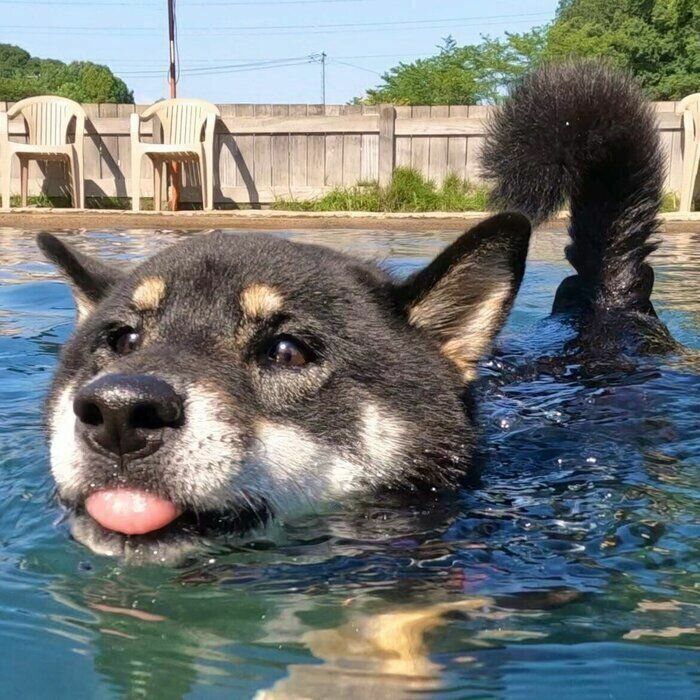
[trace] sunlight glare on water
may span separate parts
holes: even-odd
[[[349,504],[332,512],[290,520],[228,552],[215,547],[185,568],[131,567],[94,554],[72,541],[54,500],[40,409],[60,348],[74,325],[70,290],[40,256],[30,233],[0,228],[0,679],[3,697],[293,698],[404,697],[417,693],[449,698],[700,698],[700,480],[700,234],[668,233],[654,260],[657,279],[654,300],[658,313],[689,353],[637,360],[623,371],[582,372],[573,366],[555,374],[538,370],[533,360],[560,350],[570,331],[547,316],[558,283],[567,273],[562,232],[539,232],[532,245],[525,283],[493,357],[484,362],[480,393],[483,475],[480,484],[439,502]],[[381,262],[400,275],[418,268],[439,251],[453,235],[364,231],[312,231],[280,234],[298,240],[328,244]],[[189,234],[146,231],[66,233],[65,238],[110,259],[134,261]]]

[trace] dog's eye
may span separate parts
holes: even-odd
[[[109,335],[108,340],[109,344],[113,351],[119,355],[126,355],[137,349],[141,341],[141,334],[130,326],[125,326],[115,330]]]
[[[273,366],[281,368],[290,368],[294,369],[303,367],[313,359],[313,355],[309,348],[299,341],[289,337],[284,336],[275,339],[271,345],[267,356],[269,361]]]

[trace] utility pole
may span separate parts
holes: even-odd
[[[170,97],[174,99],[177,95],[176,42],[175,0],[168,0],[168,21],[169,43],[169,75]],[[171,211],[176,211],[179,203],[179,170],[178,163],[174,161],[170,163],[169,172],[169,184],[168,199],[169,207]]]
[[[324,52],[311,54],[308,57],[311,62],[315,62],[320,63],[322,68],[321,74],[322,102],[324,109],[325,114],[326,96],[326,63],[327,55],[325,51]]]

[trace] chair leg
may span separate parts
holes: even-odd
[[[0,208],[5,209],[10,209],[11,205],[10,196],[11,198],[11,178],[12,152],[8,149],[2,156],[0,160]]]
[[[200,183],[201,194],[202,202],[202,209],[207,211],[208,207],[207,190],[206,170],[206,166],[204,156],[200,155],[198,160]]]
[[[162,181],[163,177],[164,163],[154,159],[153,164],[153,193],[154,211],[161,211],[162,207]]]
[[[214,161],[213,152],[211,153],[206,153],[205,157],[206,161],[206,176],[207,210],[214,210]]]
[[[690,212],[693,198],[695,181],[697,174],[697,156],[693,151],[695,150],[691,144],[687,144],[683,156],[683,165],[681,185],[681,190],[680,211],[685,213]]]
[[[79,175],[76,160],[75,158],[70,158],[67,163],[72,189],[72,204],[74,208],[83,208],[81,205],[81,200],[79,179]]]
[[[695,159],[693,171],[694,171],[694,176],[691,183],[690,192],[690,200],[689,205],[692,211],[694,200],[694,195],[698,188],[698,179],[700,176],[700,145],[696,147]]]
[[[73,162],[72,169],[74,173],[74,184],[77,200],[77,207],[80,209],[85,209],[85,184],[83,176],[83,164],[81,159],[78,154],[74,152],[72,162]]]
[[[141,168],[142,154],[135,150],[132,155],[132,170],[131,177],[132,181],[131,185],[132,211],[136,212],[140,211],[140,196]]]
[[[28,199],[28,183],[29,163],[28,158],[20,157],[20,173],[21,185],[20,189],[21,195],[21,207],[27,207]]]

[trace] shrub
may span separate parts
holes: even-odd
[[[383,212],[481,211],[487,208],[488,189],[481,185],[475,185],[461,179],[456,174],[450,174],[440,187],[434,181],[426,179],[418,171],[408,168],[397,168],[394,172],[391,183],[386,187],[380,187],[376,181],[361,183],[348,187],[337,187],[319,198],[311,200],[279,200],[272,204],[272,208],[299,211],[360,211]]]

